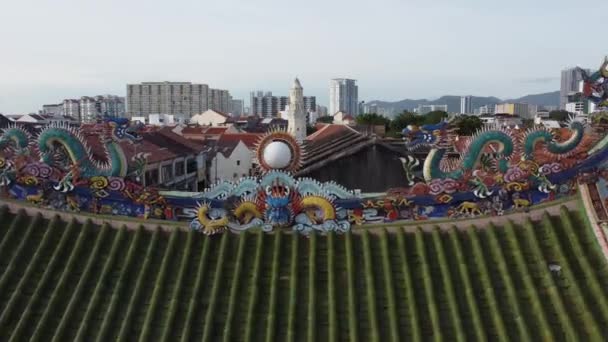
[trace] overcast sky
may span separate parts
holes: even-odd
[[[329,79],[339,77],[358,79],[360,100],[399,100],[405,98],[434,98],[445,94],[513,97],[559,89],[560,69],[577,64],[597,68],[608,51],[606,17],[608,1],[522,0],[423,0],[325,1],[225,0],[216,1],[192,0],[103,0],[0,0],[0,113],[36,112],[43,104],[86,95],[110,94],[125,95],[127,83],[147,81],[190,81],[230,90],[234,97],[248,99],[249,91],[260,89],[286,95],[294,77],[300,77],[306,95],[316,95],[319,103],[327,105]]]

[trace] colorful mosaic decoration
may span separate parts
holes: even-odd
[[[226,231],[240,232],[250,229],[274,230],[289,229],[302,234],[314,232],[348,232],[353,225],[375,224],[400,220],[426,220],[438,218],[467,218],[485,215],[502,215],[509,211],[526,211],[532,205],[574,194],[578,182],[599,184],[597,197],[606,200],[606,182],[597,180],[608,174],[604,169],[608,163],[608,137],[594,125],[588,126],[572,118],[566,128],[553,130],[537,127],[530,129],[485,127],[471,137],[458,137],[450,122],[406,128],[402,132],[407,150],[428,149],[428,156],[422,161],[412,155],[402,158],[404,175],[402,188],[390,189],[381,194],[356,194],[333,182],[322,183],[310,178],[295,178],[290,175],[303,165],[304,147],[284,131],[271,131],[260,139],[254,155],[261,174],[257,177],[247,177],[235,182],[222,181],[200,193],[163,192],[140,184],[146,165],[146,155],[139,153],[126,154],[122,147],[140,140],[138,133],[141,127],[123,119],[109,118],[93,126],[94,137],[84,136],[81,130],[66,125],[50,125],[34,136],[17,126],[5,128],[0,136],[0,189],[3,197],[11,197],[58,210],[184,221],[193,229],[209,235]],[[599,71],[585,78],[585,82],[592,82],[594,91],[586,94],[606,99],[605,85],[608,74],[605,62]],[[597,87],[601,82],[603,91]]]
[[[596,104],[598,108],[608,108],[608,58],[607,56],[598,70],[589,75],[583,68],[577,68],[583,79],[583,95],[589,100]]]
[[[235,184],[228,182],[222,182],[201,194],[202,200],[198,206],[198,211],[191,223],[192,228],[210,234],[226,229],[233,231],[241,231],[259,226],[265,231],[271,231],[278,228],[290,228],[306,235],[313,230],[326,232],[330,231],[345,232],[350,229],[350,223],[347,219],[346,210],[336,207],[335,200],[340,199],[344,200],[357,198],[353,194],[335,183],[320,183],[314,180],[306,178],[296,180],[283,171],[272,170],[259,179],[251,178],[246,178]],[[223,203],[222,208],[214,207],[209,200]]]

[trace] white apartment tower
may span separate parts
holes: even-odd
[[[188,117],[204,112],[209,108],[208,102],[209,92],[209,87],[205,84],[193,84],[189,82],[144,82],[140,84],[127,84],[127,98],[128,116],[146,117],[150,114],[183,114]]]
[[[76,99],[65,99],[63,102],[63,115],[72,117],[73,118],[79,121],[81,121],[80,109],[80,100]]]
[[[292,88],[290,89],[289,104],[289,108],[286,117],[288,124],[288,132],[294,136],[299,141],[303,141],[306,137],[306,120],[307,114],[304,106],[303,89],[298,78],[295,78]]]
[[[460,108],[460,113],[463,114],[472,114],[473,112],[472,100],[472,96],[463,96],[461,97]]]
[[[355,116],[359,114],[358,95],[358,87],[356,84],[356,80],[350,79],[332,79],[330,82],[330,92],[329,115],[333,115],[339,112],[341,112]]]
[[[223,113],[229,113],[231,110],[231,104],[232,98],[228,90],[213,89],[209,89],[209,101],[208,99],[209,108]]]
[[[128,116],[146,117],[151,114],[160,114],[183,115],[189,118],[194,115],[199,114],[209,109],[226,113],[230,111],[231,96],[227,90],[211,89],[205,84],[194,84],[190,82],[144,82],[140,84],[127,84],[127,96]]]
[[[560,109],[566,109],[566,105],[569,101],[568,100],[568,96],[579,91],[579,85],[582,80],[582,76],[577,68],[568,68],[561,71],[560,97]],[[584,69],[589,73],[591,73],[591,69]]]

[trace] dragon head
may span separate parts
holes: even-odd
[[[606,56],[604,60],[604,61],[600,67],[600,73],[604,78],[608,78],[608,56]]]
[[[448,146],[452,139],[452,134],[455,128],[451,128],[448,122],[443,121],[437,124],[431,124],[419,126],[410,125],[402,130],[402,134],[406,142],[406,146],[410,149],[414,149],[425,146],[432,147],[444,147]]]
[[[267,186],[265,190],[266,199],[266,220],[273,225],[278,226],[283,226],[289,224],[292,219],[292,213],[290,209],[291,191],[289,187],[283,184],[278,179],[273,182],[272,185]]]
[[[109,130],[108,133],[108,137],[112,139],[118,141],[136,141],[141,140],[141,136],[138,133],[141,129],[143,125],[138,122],[133,122],[133,123],[126,118],[121,118],[109,117],[104,120]]]
[[[289,187],[279,183],[277,179],[272,186],[267,186],[266,191],[266,200],[270,208],[278,208],[285,207],[289,204],[290,196],[290,191]]]

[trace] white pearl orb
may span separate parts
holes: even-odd
[[[288,145],[284,142],[280,141],[273,141],[266,146],[263,151],[263,157],[264,161],[270,168],[277,169],[282,169],[288,167],[290,162],[292,158],[292,154],[291,150]]]

